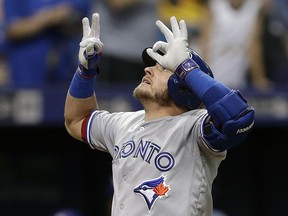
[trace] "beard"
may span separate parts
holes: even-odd
[[[151,91],[146,90],[140,86],[139,86],[134,89],[133,94],[134,98],[138,100],[143,106],[152,102],[158,103],[159,105],[164,106],[168,106],[170,105],[172,100],[168,92],[168,89],[163,90],[163,89]]]

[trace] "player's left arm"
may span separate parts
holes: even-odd
[[[223,151],[229,149],[238,144],[244,141],[254,126],[254,108],[248,104],[244,97],[237,90],[230,89],[221,83],[200,71],[200,69],[195,69],[185,77],[185,82],[201,100],[207,108],[209,116],[203,124],[203,136],[208,145],[215,150]]]
[[[203,137],[208,145],[215,150],[223,151],[229,149],[245,140],[247,136],[251,131],[254,125],[254,108],[248,104],[244,97],[240,93],[240,92],[229,88],[201,71],[197,66],[196,68],[192,70],[185,76],[184,80],[187,85],[198,97],[203,103],[207,109],[209,116],[203,124]]]
[[[200,70],[199,66],[190,56],[188,48],[188,36],[186,24],[184,20],[182,20],[178,23],[175,17],[171,17],[171,23],[172,31],[164,25],[161,21],[157,21],[156,24],[164,35],[168,43],[159,41],[154,44],[153,49],[148,49],[147,53],[164,67],[175,72],[198,97],[203,102],[207,109],[210,117],[203,126],[204,132],[203,136],[209,146],[215,150],[224,151],[244,141],[252,129],[254,124],[254,108],[248,105],[246,101],[239,92],[231,89],[219,82]],[[156,52],[160,49],[164,55],[161,55]]]

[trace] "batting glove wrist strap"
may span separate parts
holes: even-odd
[[[103,53],[96,53],[96,51],[91,55],[87,55],[86,50],[84,52],[84,56],[85,58],[88,62],[88,70],[92,70],[97,68],[98,64],[98,63],[100,60],[101,54]]]
[[[99,69],[98,62],[100,61],[101,53],[96,53],[95,51],[93,55],[87,55],[85,50],[83,54],[87,62],[87,68],[82,65],[80,61],[78,65],[78,70],[77,70],[82,77],[85,78],[92,78],[99,74]]]
[[[197,68],[199,68],[199,66],[193,59],[189,58],[184,61],[176,68],[175,73],[176,74],[183,80],[184,80],[188,73],[189,73],[193,70]]]

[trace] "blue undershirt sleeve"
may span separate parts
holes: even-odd
[[[196,68],[187,75],[185,79],[185,82],[188,86],[200,99],[204,104],[207,107],[217,102],[231,91],[231,89],[214,79],[205,73],[204,73],[198,68]]]

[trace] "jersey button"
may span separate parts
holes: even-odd
[[[120,206],[120,210],[122,210],[124,208],[124,204],[121,204]]]
[[[126,181],[127,179],[127,175],[124,175],[123,177],[123,181]]]
[[[144,129],[144,127],[140,127],[140,131],[143,131]]]

